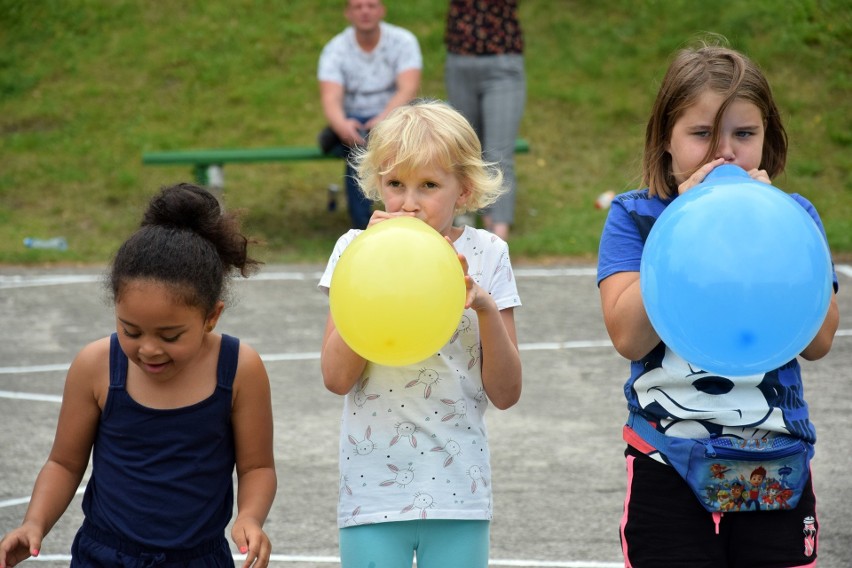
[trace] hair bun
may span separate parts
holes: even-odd
[[[206,237],[214,230],[221,217],[221,208],[217,199],[208,191],[200,187],[185,182],[177,185],[165,188],[155,197],[151,201],[148,208],[143,217],[141,226],[154,225],[177,229],[190,230]]]

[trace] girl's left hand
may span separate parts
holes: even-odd
[[[747,172],[751,178],[756,181],[762,182],[771,185],[771,180],[766,170],[758,169],[753,169]]]
[[[232,539],[237,546],[241,554],[245,554],[246,558],[242,566],[244,568],[268,568],[271,552],[271,544],[270,540],[258,523],[245,519],[238,518],[235,522],[232,532]]]
[[[474,281],[474,280],[468,273],[469,265],[465,256],[461,253],[457,253],[458,257],[463,269],[466,291],[465,309],[470,308],[476,311],[479,311],[493,306],[496,310],[496,305],[490,295]],[[449,237],[444,237],[452,247],[452,242]]]

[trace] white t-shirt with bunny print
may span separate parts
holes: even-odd
[[[435,355],[417,364],[400,367],[388,367],[368,362],[360,380],[345,398],[341,422],[339,455],[340,463],[338,524],[340,528],[362,524],[421,519],[491,520],[492,515],[491,469],[487,433],[484,416],[488,403],[481,380],[481,351],[477,316],[475,310],[467,309],[450,341]],[[468,259],[468,274],[491,295],[500,310],[521,305],[506,243],[487,231],[465,227],[463,234],[453,244]],[[338,240],[318,287],[327,293],[337,261],[343,251],[362,231],[350,230]]]

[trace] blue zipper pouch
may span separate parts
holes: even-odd
[[[667,460],[687,483],[706,510],[712,512],[736,512],[782,510],[795,508],[809,477],[809,462],[813,452],[813,445],[798,438],[781,434],[769,438],[745,439],[729,436],[695,439],[676,438],[664,435],[642,417],[631,414],[627,426],[648,444],[664,454]]]

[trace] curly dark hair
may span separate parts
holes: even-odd
[[[187,183],[182,183],[164,188],[150,202],[138,230],[125,241],[115,255],[109,277],[109,283],[114,301],[119,301],[124,284],[134,280],[151,280],[169,284],[178,299],[188,306],[198,306],[208,315],[224,296],[228,278],[235,269],[245,278],[263,263],[248,256],[248,245],[257,242],[241,234],[238,212],[224,212],[215,196],[203,188]]]

